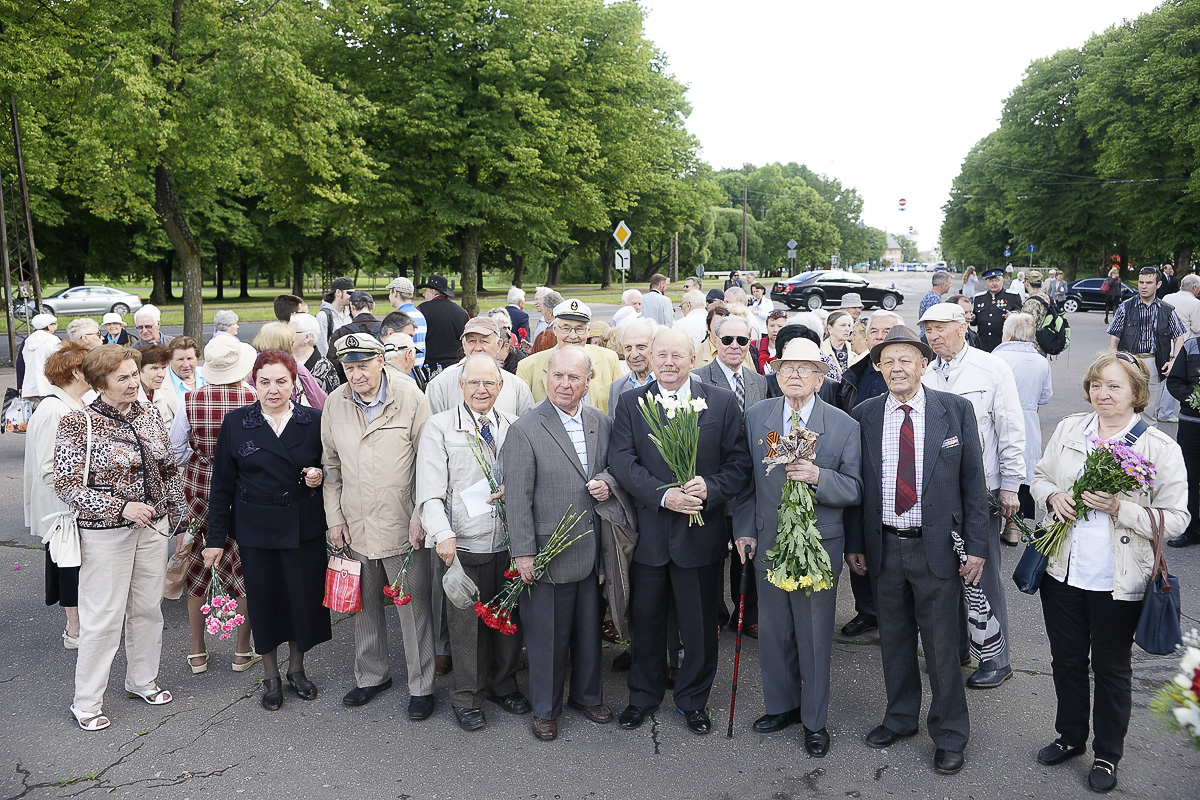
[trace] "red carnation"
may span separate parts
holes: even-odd
[[[382,589],[384,595],[391,598],[395,598],[399,596],[399,590],[392,585],[388,585]]]
[[[1192,691],[1200,696],[1200,668],[1196,668],[1194,672],[1192,683]]]
[[[511,567],[505,570],[503,574],[504,578],[509,579],[514,579],[519,577],[519,571]]]
[[[411,602],[412,598],[411,594],[406,593],[404,596],[394,601],[396,604],[401,606],[406,605]]]
[[[507,623],[500,628],[500,632],[505,635],[512,635],[516,633],[518,629],[515,624]]]

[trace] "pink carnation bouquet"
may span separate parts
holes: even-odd
[[[206,594],[208,599],[201,607],[200,612],[206,616],[204,624],[205,631],[210,635],[216,635],[221,641],[230,638],[236,628],[245,622],[246,618],[237,611],[238,606],[237,599],[226,593],[214,565],[211,571],[211,576]]]

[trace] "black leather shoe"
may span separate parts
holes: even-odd
[[[487,699],[498,704],[508,712],[517,715],[522,715],[527,713],[531,710],[531,706],[527,698],[519,691],[515,691],[511,693],[503,696],[492,694],[488,695]]]
[[[1085,748],[1080,746],[1068,746],[1059,739],[1051,744],[1044,747],[1038,752],[1037,759],[1039,763],[1048,766],[1054,766],[1085,752]]]
[[[822,758],[828,753],[830,738],[826,728],[823,728],[817,731],[812,731],[804,727],[804,746],[806,751],[811,757]]]
[[[977,669],[966,681],[966,687],[973,689],[990,689],[999,687],[1008,679],[1012,677],[1012,670],[1010,665],[998,670],[989,670]]]
[[[632,657],[630,651],[626,650],[614,657],[612,664],[612,670],[615,672],[628,671],[631,666]]]
[[[263,708],[272,711],[280,709],[283,703],[282,680],[278,677],[268,678],[263,680],[264,693],[261,702]]]
[[[863,614],[858,614],[841,628],[841,633],[846,636],[857,636],[870,630],[878,629],[877,619],[875,617]]]
[[[1181,548],[1190,546],[1200,544],[1200,533],[1189,532],[1185,532],[1167,540],[1167,545],[1176,548]]]
[[[1115,788],[1117,781],[1115,774],[1116,766],[1108,761],[1096,758],[1089,773],[1088,782],[1089,788],[1095,793],[1106,793]]]
[[[881,749],[889,747],[899,739],[909,737],[915,735],[916,731],[905,733],[898,733],[891,730],[883,725],[879,725],[866,736],[866,744],[872,748]]]
[[[292,673],[288,673],[286,677],[288,683],[300,699],[307,701],[315,699],[318,694],[318,689],[306,676],[302,669]]]
[[[621,713],[618,720],[619,727],[627,729],[635,729],[641,726],[647,716],[657,710],[658,707],[648,708],[640,707],[633,705],[628,705]]]
[[[456,707],[453,709],[459,726],[465,731],[474,731],[486,727],[486,719],[481,709],[463,708]]]
[[[373,697],[381,692],[391,688],[392,684],[392,680],[390,678],[383,683],[372,687],[356,687],[346,694],[343,699],[343,704],[348,707],[355,707],[364,705],[370,701]]]
[[[935,751],[934,765],[937,772],[948,775],[957,773],[964,767],[964,760],[962,751],[945,750],[940,748]]]
[[[411,720],[420,721],[427,719],[433,714],[434,708],[434,699],[433,695],[427,695],[425,696],[411,696],[408,706],[408,715]]]
[[[800,721],[799,715],[797,709],[779,714],[766,714],[760,717],[753,725],[753,731],[761,733],[771,733],[784,730],[792,724]]]
[[[701,735],[707,734],[711,732],[711,721],[707,711],[703,709],[687,711],[677,708],[680,714],[684,716],[686,721],[687,726],[694,734]]]

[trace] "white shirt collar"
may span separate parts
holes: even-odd
[[[737,374],[726,365],[718,358],[715,362],[724,374],[725,378],[731,389],[733,388],[734,375]],[[741,369],[741,365],[739,363],[739,373]]]
[[[673,393],[668,391],[665,387],[660,384],[657,387],[659,395],[666,395],[673,394],[680,399],[689,400],[691,397],[691,384],[692,378],[689,374],[688,378],[680,388]]]
[[[574,416],[569,415],[561,409],[552,403],[551,404],[555,409],[564,425],[565,426],[568,421],[572,421],[582,426],[582,410],[585,404],[581,401],[576,413]]]

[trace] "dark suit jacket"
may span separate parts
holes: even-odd
[[[986,558],[989,554],[987,523],[989,513],[980,440],[971,402],[952,394],[924,388],[926,399],[922,495],[919,499],[922,511],[923,544],[930,569],[937,577],[945,579],[957,575],[960,562],[953,548],[950,532],[958,532],[964,541],[966,554]],[[862,450],[863,503],[847,513],[846,553],[866,553],[868,572],[874,576],[880,572],[882,548],[882,448],[884,408],[889,394],[864,401],[854,408],[851,415],[860,423]]]
[[[821,471],[816,493],[817,528],[822,539],[833,539],[844,535],[843,508],[860,504],[862,492],[859,425],[846,414],[817,398],[806,427],[819,434],[814,463]],[[746,431],[752,459],[754,480],[743,490],[734,519],[734,537],[758,540],[754,562],[757,569],[765,571],[772,566],[763,556],[775,543],[778,530],[778,515],[786,474],[784,466],[775,467],[768,476],[762,461],[770,447],[766,435],[773,430],[782,436],[784,398],[775,398],[760,402],[746,413]]]
[[[745,390],[745,407],[748,411],[753,405],[767,397],[767,379],[753,370],[743,366],[742,371]],[[693,370],[692,375],[704,383],[726,389],[730,388],[721,367],[715,360],[701,367]]]
[[[585,484],[606,469],[612,421],[594,406],[582,405],[588,467],[586,476],[573,445],[553,404],[547,399],[530,410],[513,424],[506,435],[501,454],[506,500],[506,514],[510,532],[510,549],[512,556],[534,556],[545,547],[569,507],[571,514],[584,514],[568,535],[586,534],[551,561],[547,574],[556,583],[579,581],[589,576],[597,567],[599,521],[595,514],[595,502]]]
[[[750,479],[751,465],[742,419],[733,392],[692,379],[691,384],[692,398],[705,398],[708,408],[700,414],[697,472],[707,483],[707,497],[702,510],[705,526],[688,525],[688,517],[660,506],[668,484],[675,483],[675,478],[649,437],[649,428],[638,407],[638,400],[660,390],[657,382],[624,392],[619,399],[612,430],[612,443],[609,455],[609,471],[629,494],[637,513],[639,538],[633,561],[655,567],[672,562],[685,569],[719,563],[727,554],[728,536],[724,524],[717,524],[726,504],[735,500]]]
[[[215,449],[209,508],[207,547],[221,547],[228,536],[245,546],[272,549],[298,548],[299,543],[324,535],[327,529],[321,488],[311,489],[304,485],[301,468],[322,466],[320,411],[297,405],[281,436],[277,437],[263,416],[258,402],[230,412],[224,418]],[[271,496],[275,502],[264,502],[264,496]]]

